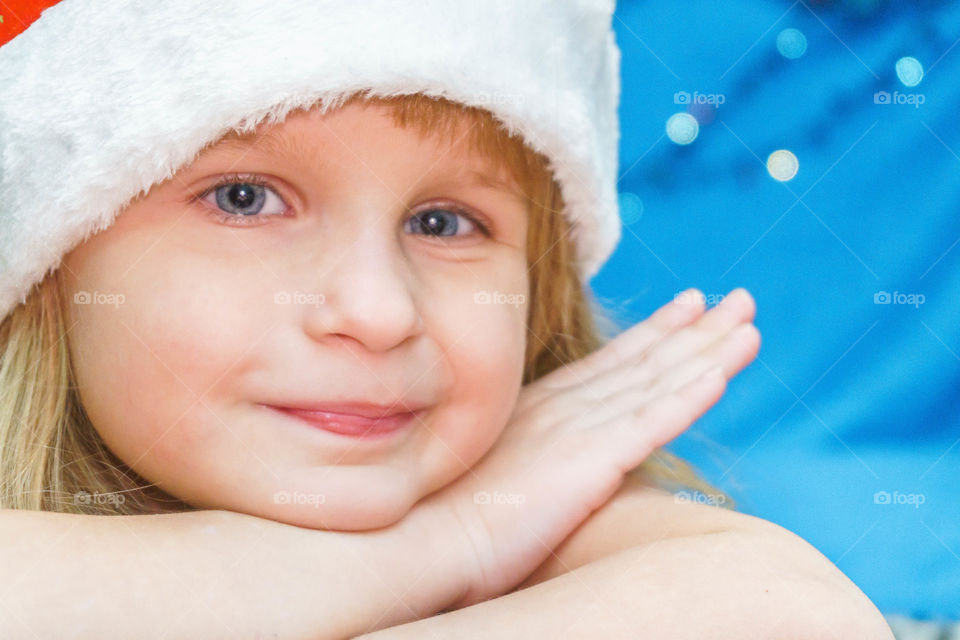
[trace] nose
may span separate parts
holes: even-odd
[[[328,255],[330,261],[319,266],[320,275],[315,289],[324,293],[324,303],[310,309],[305,320],[305,330],[315,340],[322,341],[339,340],[360,343],[366,349],[373,352],[384,352],[422,331],[422,320],[415,295],[413,274],[399,249],[381,234],[369,230],[361,232],[334,255]]]

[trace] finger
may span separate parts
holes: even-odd
[[[719,366],[728,381],[754,360],[759,350],[761,339],[759,331],[753,324],[742,324],[721,339],[697,354],[648,383],[646,387],[633,387],[633,392],[623,391],[619,394],[624,402],[631,402],[637,405],[648,401],[652,398],[671,392],[692,381],[712,368]],[[614,404],[618,401],[611,396],[610,403]]]
[[[721,367],[713,366],[702,372],[691,380],[687,380],[673,388],[662,387],[656,392],[651,389],[627,389],[609,398],[591,401],[587,399],[565,418],[565,422],[571,425],[573,430],[591,429],[603,424],[615,423],[625,415],[641,415],[655,405],[664,401],[670,402],[669,398],[674,394],[682,393],[687,385],[694,384],[705,375],[712,374],[712,370],[718,371],[725,387],[727,378]]]
[[[596,351],[576,361],[562,366],[541,379],[541,385],[550,390],[555,390],[585,383],[592,378],[632,360],[636,356],[668,335],[688,325],[701,316],[704,310],[704,296],[694,287],[679,294],[672,300],[660,308],[645,320],[627,329]]]
[[[756,303],[749,291],[742,287],[738,287],[727,294],[720,303],[708,310],[709,317],[705,316],[701,318],[702,322],[698,323],[703,330],[709,330],[716,324],[723,326],[724,322],[737,321],[753,321],[756,311]]]
[[[631,410],[639,411],[645,405],[664,395],[674,392],[702,375],[710,369],[719,366],[726,379],[731,378],[754,359],[759,348],[759,331],[751,323],[740,326],[705,350],[663,374],[652,379],[645,377],[634,380],[627,374],[617,388],[606,393],[586,394],[589,390],[585,388],[581,395],[579,404],[570,406],[572,413],[568,421],[578,424],[578,428],[585,428],[614,418]]]
[[[573,408],[577,412],[595,413],[606,418],[611,410],[618,410],[618,405],[608,406],[608,399],[628,389],[636,390],[674,366],[680,360],[718,340],[731,331],[738,318],[745,317],[751,318],[756,310],[751,296],[743,289],[736,289],[708,313],[714,318],[711,322],[702,314],[705,297],[695,289],[690,289],[675,296],[676,307],[692,306],[699,318],[692,324],[688,323],[672,333],[663,332],[659,340],[654,339],[652,352],[642,353],[615,367],[608,356],[608,368],[589,377],[584,372],[570,380],[556,379],[548,386],[544,385],[538,389],[529,389],[517,406],[525,408],[538,405],[555,394],[576,388],[575,394],[583,399],[587,409]],[[669,321],[669,313],[665,313],[658,318],[663,328]],[[604,354],[599,351],[587,357],[600,359]],[[661,309],[667,312],[671,304]],[[577,415],[578,421],[583,415]]]
[[[617,460],[624,472],[639,465],[656,449],[670,442],[687,429],[721,398],[726,388],[726,377],[717,369],[712,369],[677,389],[661,396],[638,410],[634,409],[619,416],[605,425],[620,445]]]
[[[729,334],[750,322],[755,314],[755,304],[748,292],[738,288],[693,324],[683,328],[671,335],[666,336],[647,353],[639,356],[632,362],[594,377],[589,382],[591,386],[587,391],[595,397],[607,397],[627,389],[643,388],[647,384],[675,368],[683,365],[685,360],[695,359],[698,354],[725,339]]]
[[[745,322],[752,322],[756,308],[753,299],[745,289],[739,288],[733,291],[719,304],[708,311],[695,322],[671,335],[652,347],[638,359],[636,366],[648,366],[654,371],[662,371],[705,348],[730,332],[739,325]]]

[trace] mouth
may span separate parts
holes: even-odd
[[[425,412],[427,408],[418,408],[414,410],[396,409],[374,405],[342,404],[307,409],[303,408],[268,405],[262,405],[272,410],[296,418],[309,426],[343,436],[365,439],[383,438],[406,429],[419,420]]]

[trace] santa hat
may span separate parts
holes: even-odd
[[[617,195],[619,71],[620,55],[611,26],[614,0],[113,0],[7,0],[0,4],[0,309],[1,319],[76,245],[109,225],[129,201],[189,164],[201,149],[231,131],[250,132],[262,121],[281,122],[290,111],[319,101],[324,110],[361,89],[376,97],[422,93],[489,110],[500,123],[546,157],[564,196],[581,274],[589,280],[611,254],[620,236]]]

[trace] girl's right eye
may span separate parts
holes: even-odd
[[[274,189],[269,186],[269,182],[257,176],[238,176],[234,175],[223,178],[198,197],[202,200],[213,206],[211,213],[221,221],[228,224],[257,224],[256,218],[283,215],[286,210],[286,205]]]

